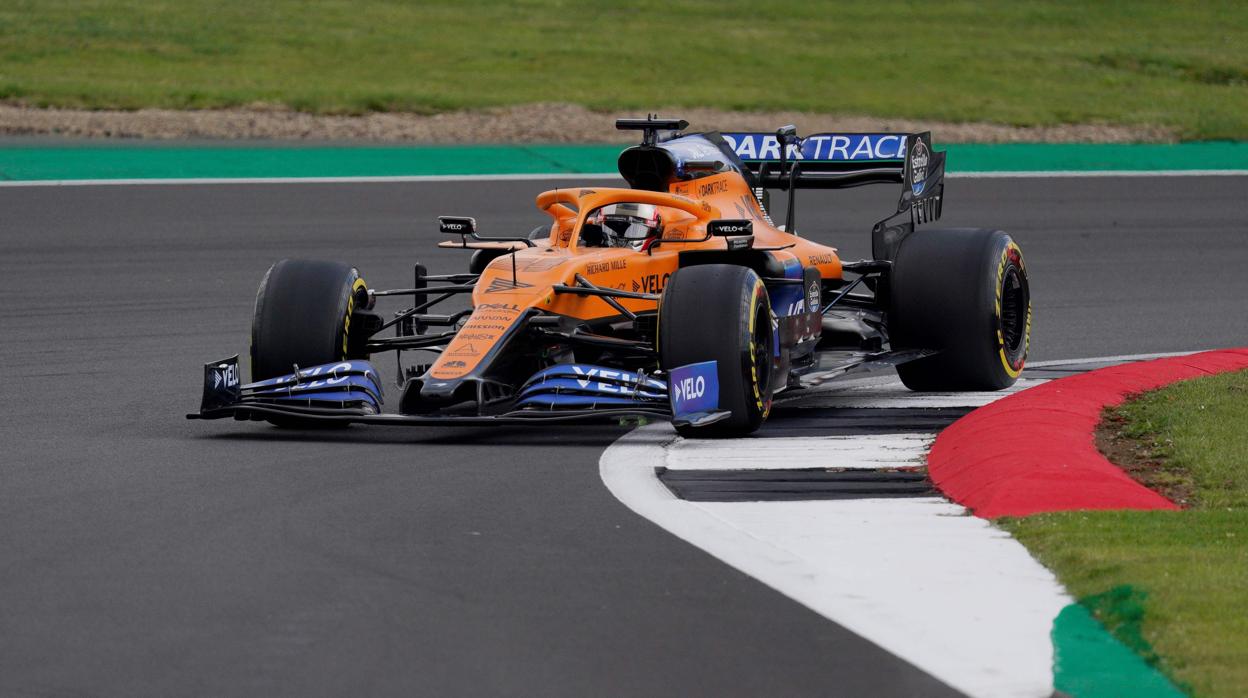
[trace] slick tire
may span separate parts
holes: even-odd
[[[961,228],[917,231],[904,239],[891,269],[889,327],[892,349],[935,349],[937,354],[897,366],[902,382],[913,391],[1001,390],[1013,384],[1022,370],[1028,353],[1032,315],[1027,272],[1019,246],[1006,233],[998,230]]]
[[[258,289],[253,319],[250,351],[252,380],[257,381],[291,373],[295,365],[305,368],[348,359],[348,338],[356,293],[367,288],[356,269],[344,263],[283,259],[269,268]],[[316,424],[289,419],[270,419],[277,426],[306,427]]]
[[[733,265],[709,264],[680,269],[671,276],[662,294],[658,316],[658,343],[661,367],[667,371],[680,366],[713,360],[717,362],[720,408],[731,411],[731,417],[704,427],[678,427],[677,431],[684,437],[716,438],[742,436],[758,430],[770,411],[773,390],[772,381],[774,330],[768,293],[759,276],[751,269]]]

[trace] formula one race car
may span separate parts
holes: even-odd
[[[895,366],[904,384],[913,390],[998,390],[1014,383],[1028,352],[1031,313],[1027,272],[1019,247],[1001,230],[965,228],[915,231],[916,225],[940,218],[946,154],[932,150],[929,134],[819,134],[800,139],[791,125],[772,133],[684,133],[685,120],[648,118],[617,120],[617,128],[642,131],[642,144],[623,150],[617,165],[630,188],[579,187],[543,192],[535,202],[553,221],[529,236],[483,238],[471,217],[439,217],[442,246],[474,250],[468,274],[431,275],[418,263],[412,288],[373,291],[350,264],[282,259],[268,270],[257,293],[251,338],[251,384],[241,384],[237,356],[207,364],[201,410],[187,417],[251,419],[302,427],[355,423],[411,425],[530,423],[635,418],[669,418],[683,436],[734,436],[758,430],[779,392],[816,384],[855,370]],[[902,184],[898,211],[873,226],[873,259],[843,263],[834,249],[797,236],[793,193],[798,189],[835,189],[877,183]],[[382,383],[367,357],[385,351],[399,352],[401,396],[397,413],[382,413]],[[767,208],[772,191],[787,192],[786,221],[776,226]],[[443,315],[430,309],[458,294],[471,295],[471,308]],[[410,306],[388,316],[375,310],[379,299],[411,298]],[[433,358],[403,365],[409,351]]]

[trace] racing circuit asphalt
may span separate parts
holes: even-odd
[[[203,362],[245,350],[255,287],[268,264],[285,255],[355,262],[373,286],[403,286],[417,258],[439,273],[463,269],[461,253],[436,250],[435,214],[476,215],[484,234],[522,233],[543,222],[531,199],[550,182],[45,187],[0,189],[1,384],[0,397],[0,695],[375,695],[379,694],[674,695],[938,695],[952,692],[933,678],[632,514],[606,491],[598,476],[598,454],[624,431],[616,427],[392,430],[360,427],[333,434],[285,432],[261,425],[184,420],[198,404]],[[950,180],[942,224],[1002,226],[1020,241],[1030,270],[1036,315],[1033,360],[1244,345],[1248,337],[1247,177],[1114,178]],[[840,243],[846,259],[866,254],[869,224],[896,204],[891,186],[832,194],[803,191],[798,228],[810,237]],[[392,361],[382,358],[383,375],[393,379]]]

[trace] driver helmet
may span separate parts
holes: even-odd
[[[604,237],[603,245],[609,247],[628,247],[641,250],[649,239],[661,236],[663,228],[662,219],[656,207],[648,204],[626,203],[605,205],[592,217],[590,222],[600,227]]]

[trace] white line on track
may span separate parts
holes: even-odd
[[[690,502],[676,498],[654,474],[656,465],[676,469],[811,467],[898,467],[921,462],[931,441],[931,434],[909,434],[690,441],[679,439],[668,424],[657,424],[632,431],[607,448],[600,460],[600,477],[615,497],[638,514],[960,690],[974,696],[1050,696],[1053,690],[1051,627],[1059,611],[1071,601],[1052,574],[1004,532],[940,497],[789,502]],[[994,393],[917,394],[906,391],[894,377],[855,378],[800,393],[786,403],[790,407],[928,407],[979,406],[1045,381],[1025,378],[1013,390]],[[1179,352],[1037,362],[1034,367],[1126,362],[1195,353]]]
[[[56,187],[63,186],[190,185],[286,184],[414,183],[565,180],[592,180],[621,179],[618,173],[549,173],[545,174],[419,175],[382,176],[308,177],[176,178],[90,179],[38,180],[0,180],[0,187]],[[1248,176],[1248,169],[1240,170],[1156,170],[1138,171],[1116,170],[1092,171],[1021,171],[999,172],[951,172],[945,176],[952,179],[963,178],[991,179],[996,178],[1146,177],[1237,176]]]
[[[920,408],[977,407],[985,405],[1007,395],[1036,385],[1044,380],[1021,379],[1013,386],[1003,391],[962,393],[952,392],[939,392],[917,393],[899,390],[881,390],[882,387],[899,385],[894,375],[888,378],[877,377],[841,382],[832,381],[821,386],[792,394],[784,393],[784,402],[776,401],[786,407],[799,409],[808,408],[814,409],[831,407],[844,408]]]
[[[676,468],[747,467],[750,456],[767,465],[778,456],[790,467],[843,467],[859,458],[859,467],[891,467],[920,464],[931,438],[929,434],[872,435],[854,444],[854,437],[798,439],[767,438],[706,442],[680,440],[666,423],[635,430],[608,448],[600,460],[600,476],[613,495],[640,515],[963,692],[976,696],[1049,696],[1052,692],[1052,620],[1070,601],[1052,575],[1035,561],[1020,544],[987,522],[938,497],[784,502],[691,502],[678,499],[653,474],[656,464]],[[898,383],[880,391],[899,392]]]
[[[768,438],[764,442],[752,441],[745,449],[739,440],[691,441],[677,439],[664,448],[662,465],[674,470],[729,469],[789,469],[803,467],[866,469],[924,467],[924,456],[935,436],[923,434],[878,434],[872,435]],[[811,453],[819,453],[817,462],[811,462]]]
[[[1035,362],[1028,362],[1027,366],[1033,368],[1039,368],[1068,365],[1081,365],[1107,363],[1121,363],[1184,356],[1207,351],[1207,349],[1200,350],[1143,354],[1122,355],[1077,359],[1053,360]]]

